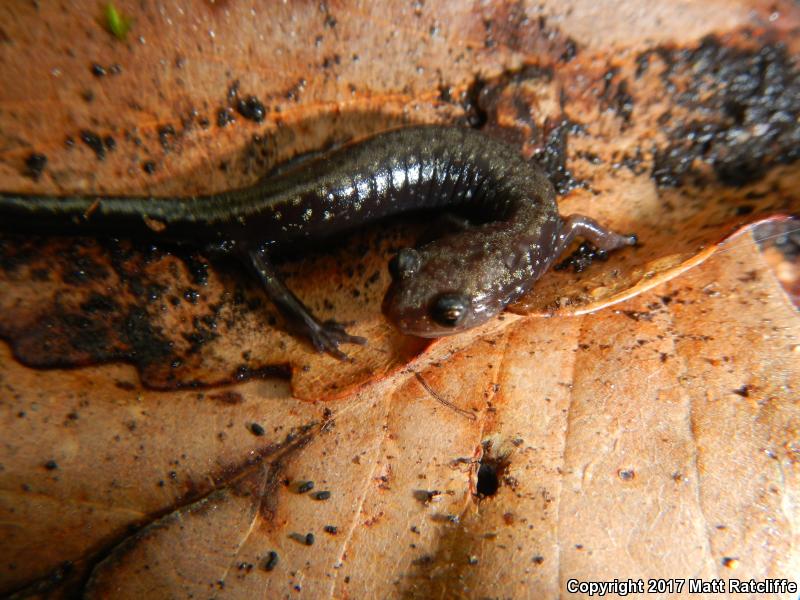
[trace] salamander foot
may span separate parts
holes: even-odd
[[[286,286],[279,277],[268,259],[266,251],[262,249],[245,251],[241,256],[252,271],[261,282],[267,294],[286,320],[288,328],[306,337],[318,352],[325,352],[340,360],[349,360],[347,355],[338,348],[341,343],[366,344],[367,340],[362,337],[349,335],[345,329],[346,324],[341,324],[333,320],[320,322]]]
[[[340,360],[352,360],[343,352],[339,348],[339,344],[346,343],[364,345],[368,342],[365,337],[351,335],[346,332],[345,325],[332,320],[328,320],[322,323],[315,322],[308,330],[308,336],[317,351],[322,352],[326,352],[332,356]]]

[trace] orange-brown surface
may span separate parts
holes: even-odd
[[[0,187],[9,191],[176,194],[224,189],[252,181],[282,160],[404,123],[443,122],[480,127],[543,162],[561,190],[560,211],[585,213],[620,231],[636,231],[642,243],[585,269],[550,272],[512,311],[479,330],[431,344],[398,335],[379,314],[389,254],[420,231],[414,222],[381,226],[282,266],[290,286],[321,316],[356,322],[353,332],[370,340],[347,364],[319,354],[286,333],[270,307],[236,267],[133,242],[5,237],[0,243],[0,466],[0,592],[97,597],[551,597],[565,593],[566,579],[790,577],[800,571],[797,531],[800,320],[768,264],[742,227],[798,211],[796,164],[799,17],[795,5],[737,2],[411,3],[275,3],[201,2],[164,5],[119,1],[116,8],[134,20],[125,41],[104,29],[102,5],[5,2],[0,11]],[[252,94],[267,107],[264,122],[252,122],[235,109],[238,100]],[[40,178],[32,177],[24,163],[32,151],[48,156]],[[81,138],[113,136],[99,157]]]

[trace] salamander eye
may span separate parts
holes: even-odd
[[[431,309],[431,318],[440,325],[451,327],[457,326],[463,319],[467,313],[468,307],[468,301],[463,295],[455,293],[446,293],[438,296],[435,301]]]
[[[421,263],[421,259],[419,253],[412,248],[403,248],[390,261],[388,266],[393,279],[397,280],[409,277],[418,271]]]

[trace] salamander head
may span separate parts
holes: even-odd
[[[392,260],[389,266],[393,281],[384,299],[382,312],[402,333],[423,337],[437,337],[454,334],[478,326],[503,310],[506,303],[498,291],[509,276],[507,268],[497,253],[471,251],[463,246],[433,242],[419,249],[403,248]]]

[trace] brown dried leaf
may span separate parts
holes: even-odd
[[[430,389],[460,410],[442,404],[408,371],[338,403],[319,405],[289,399],[283,386],[253,380],[218,393],[126,391],[131,369],[113,366],[75,371],[30,371],[4,356],[1,377],[9,396],[4,418],[3,479],[4,547],[14,552],[2,560],[15,566],[3,580],[13,587],[42,576],[68,559],[90,574],[87,597],[126,597],[218,593],[231,597],[272,597],[299,587],[308,596],[355,597],[391,594],[429,597],[441,594],[524,596],[535,590],[563,591],[567,577],[791,577],[796,553],[790,533],[798,517],[785,506],[798,484],[796,432],[800,419],[792,390],[799,376],[800,321],[752,244],[741,240],[696,269],[607,311],[565,319],[510,319],[491,337],[474,336],[464,349],[437,347],[432,361],[414,366]],[[273,571],[262,568],[272,550],[280,557]],[[474,493],[490,490],[493,476],[498,490],[480,501]],[[328,490],[331,498],[315,501],[313,493]],[[307,480],[316,484],[312,492],[298,492]],[[253,422],[265,433],[253,435]]]
[[[0,182],[5,190],[188,193],[242,185],[289,156],[402,123],[487,118],[487,130],[539,155],[563,112],[587,131],[570,136],[569,171],[589,184],[561,200],[562,213],[583,212],[624,231],[635,229],[643,243],[581,273],[551,272],[515,311],[565,316],[543,320],[509,313],[478,330],[431,345],[398,337],[379,315],[389,248],[413,238],[406,225],[371,231],[332,252],[285,265],[290,285],[322,315],[359,321],[355,331],[371,339],[350,366],[317,355],[270,323],[271,310],[234,270],[217,264],[202,286],[202,256],[181,257],[122,244],[5,240],[0,267],[0,327],[19,357],[50,370],[23,367],[5,345],[0,354],[0,593],[136,597],[208,596],[243,597],[550,597],[564,593],[567,578],[792,577],[797,571],[797,443],[800,322],[747,235],[715,245],[747,222],[796,209],[797,168],[776,169],[740,188],[723,187],[699,158],[678,189],[657,189],[647,174],[656,161],[652,152],[675,142],[658,118],[667,109],[682,123],[704,113],[677,100],[692,71],[676,68],[676,92],[667,88],[657,64],[636,79],[637,53],[665,42],[692,46],[709,31],[732,32],[720,45],[748,49],[776,38],[792,45],[797,10],[787,5],[769,31],[759,3],[643,4],[623,2],[599,12],[596,1],[545,4],[546,21],[525,4],[388,6],[276,4],[267,17],[238,3],[196,3],[145,13],[139,4],[115,3],[135,23],[124,45],[97,26],[91,3],[61,8],[12,3],[0,7],[0,73],[11,85],[0,91]],[[270,106],[264,123],[211,124],[236,78],[242,95],[255,94]],[[63,138],[86,127],[116,136],[117,148],[99,162],[84,145],[62,151]],[[49,165],[38,183],[22,175],[29,151],[46,152]],[[292,383],[257,377],[265,366],[289,363]],[[148,388],[224,382],[238,377],[251,379],[207,389],[160,391]],[[90,63],[122,64],[121,73],[96,79]],[[60,371],[54,364],[90,364],[101,360],[113,363]],[[783,148],[778,144],[758,160],[768,167]],[[600,313],[582,314],[631,295],[644,292]],[[633,112],[626,117],[625,92],[634,97]],[[149,159],[157,166],[153,178],[141,170]]]

